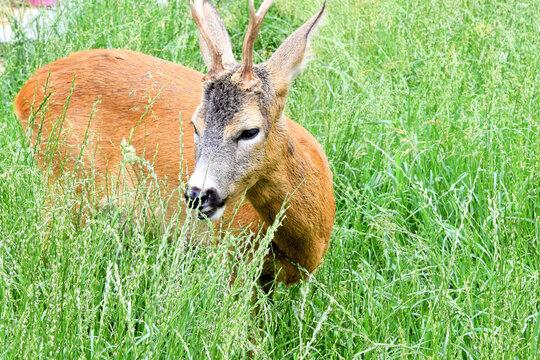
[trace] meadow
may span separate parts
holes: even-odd
[[[189,14],[188,1],[170,1],[166,6],[153,1],[102,0],[73,2],[68,7],[58,6],[54,26],[42,27],[36,40],[29,40],[20,30],[14,42],[0,45],[5,67],[0,80],[0,358],[236,359],[249,357],[271,359],[539,359],[540,348],[540,1],[446,0],[328,0],[326,20],[313,42],[313,59],[305,72],[294,81],[285,113],[312,132],[326,151],[333,171],[337,213],[330,249],[321,268],[309,280],[289,288],[279,285],[272,300],[259,294],[257,303],[251,299],[261,263],[261,250],[251,262],[223,255],[243,239],[229,235],[217,246],[188,245],[183,240],[192,223],[179,224],[158,219],[134,218],[129,229],[108,212],[77,212],[83,200],[73,196],[76,180],[60,192],[52,190],[43,179],[46,171],[37,167],[32,149],[12,110],[13,97],[36,68],[77,50],[97,48],[128,48],[205,71],[198,47],[198,33]],[[255,46],[255,62],[264,61],[288,35],[323,5],[319,0],[292,1],[276,0],[265,20]],[[247,0],[215,1],[228,27],[238,59],[247,23]],[[229,287],[228,278],[236,265],[241,280]],[[50,193],[58,194],[51,207]]]

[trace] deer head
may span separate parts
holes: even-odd
[[[204,77],[201,103],[191,119],[194,129],[196,166],[190,178],[185,196],[190,207],[199,209],[199,218],[219,219],[227,205],[235,201],[250,187],[267,176],[271,176],[286,152],[290,143],[283,111],[289,87],[294,77],[302,71],[310,39],[321,20],[325,5],[308,21],[285,40],[268,61],[257,65],[253,65],[253,47],[258,31],[273,0],[265,0],[256,12],[253,1],[249,1],[250,18],[247,32],[244,39],[241,65],[235,61],[229,36],[222,20],[217,11],[208,0],[201,0],[190,3],[193,18],[200,32],[199,42],[202,56],[209,72]]]

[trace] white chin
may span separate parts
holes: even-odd
[[[210,217],[209,216],[209,220],[214,221],[215,221],[219,220],[222,216],[226,208],[226,205],[223,205],[223,206],[215,210],[214,214]]]

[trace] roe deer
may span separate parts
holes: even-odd
[[[220,15],[208,0],[200,0],[190,4],[193,18],[199,30],[200,49],[208,70],[206,75],[180,65],[133,51],[108,49],[81,51],[42,67],[22,88],[15,99],[14,109],[24,128],[29,126],[38,104],[48,102],[41,124],[33,124],[33,142],[39,135],[43,140],[39,146],[44,147],[62,117],[61,142],[56,150],[65,163],[53,168],[56,174],[74,167],[87,131],[92,132],[93,166],[96,186],[106,187],[107,178],[116,176],[122,158],[121,141],[129,138],[137,153],[152,161],[155,173],[160,180],[166,180],[165,190],[167,195],[182,193],[179,168],[194,170],[189,178],[182,172],[188,188],[184,195],[188,205],[197,210],[200,217],[218,221],[228,205],[235,205],[245,192],[247,200],[236,214],[235,221],[239,226],[265,230],[273,223],[284,202],[288,198],[285,218],[276,232],[264,264],[260,280],[263,286],[274,280],[292,285],[304,277],[303,268],[311,273],[315,271],[328,249],[335,213],[332,174],[322,148],[312,135],[300,125],[284,116],[283,111],[291,82],[303,69],[310,39],[320,22],[326,4],[308,21],[285,40],[268,61],[253,65],[253,47],[258,31],[273,0],[265,0],[256,13],[253,0],[249,1],[249,25],[244,39],[241,64],[235,61],[229,36]],[[168,216],[179,209],[167,209]],[[84,170],[92,170],[86,162]],[[183,164],[180,152],[183,147]]]

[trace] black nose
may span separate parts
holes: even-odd
[[[197,187],[193,187],[185,192],[185,196],[186,202],[190,208],[194,209],[199,208],[210,206],[211,207],[218,207],[223,205],[215,188],[209,188],[201,192],[201,189]]]
[[[190,208],[195,209],[199,207],[200,199],[200,195],[201,189],[200,189],[196,187],[192,187],[191,189],[187,189],[187,190],[184,195],[187,204]]]

